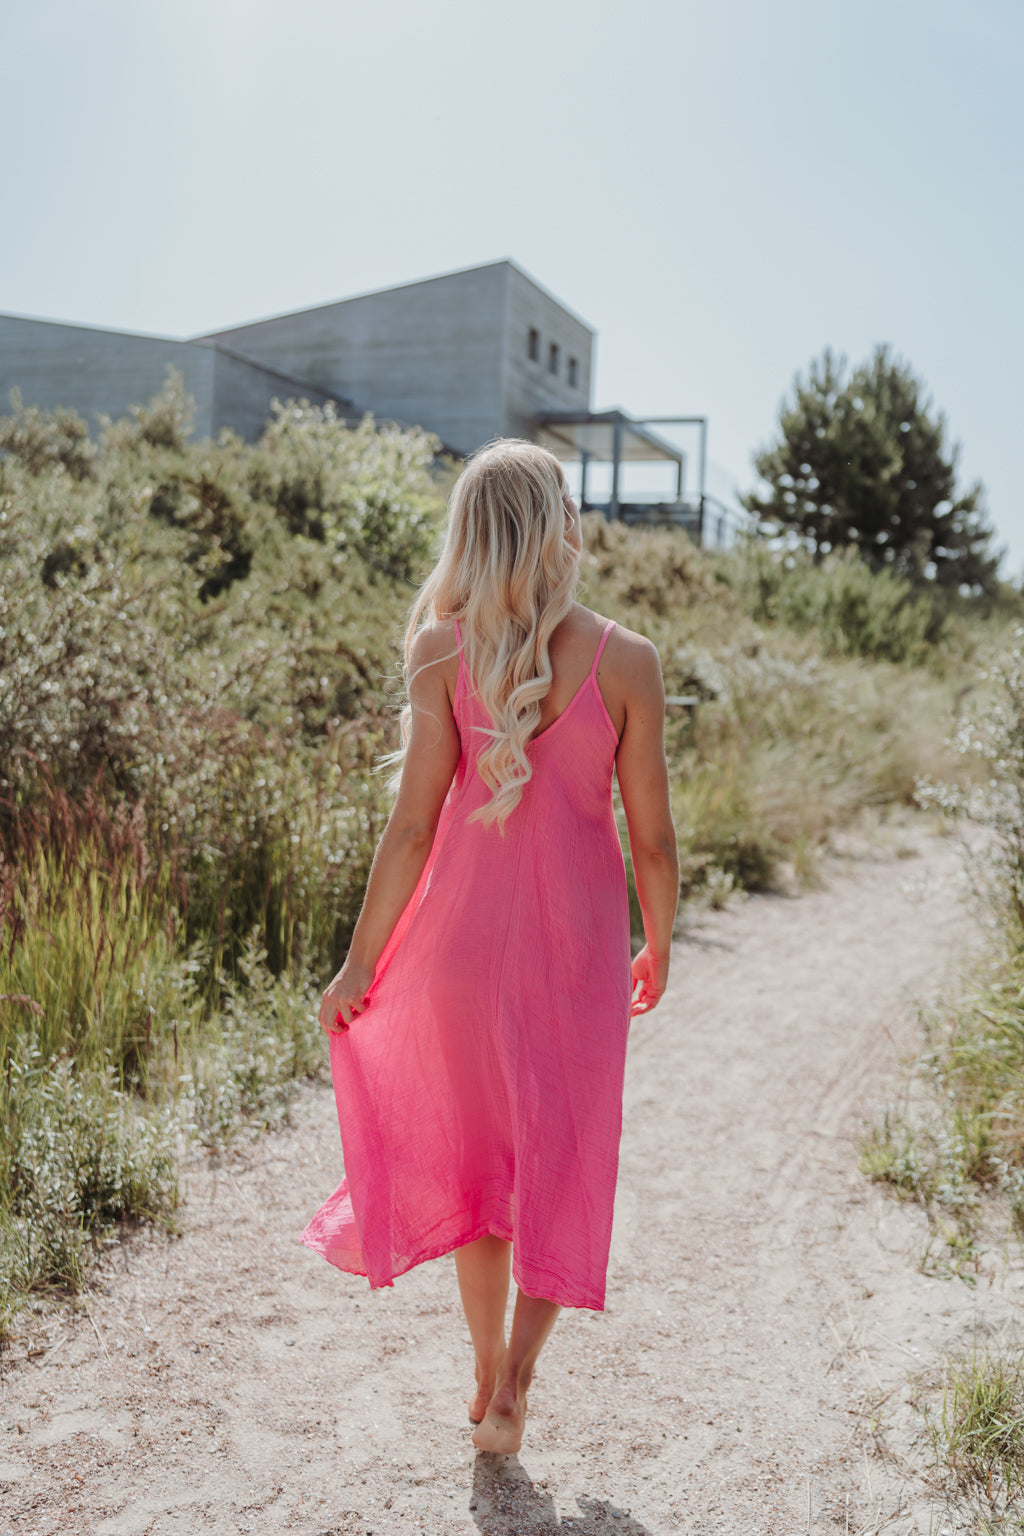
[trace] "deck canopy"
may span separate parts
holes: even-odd
[[[633,461],[685,463],[685,457],[681,451],[649,430],[644,422],[633,419],[620,409],[601,412],[552,412],[537,414],[538,442],[563,461],[617,462]]]

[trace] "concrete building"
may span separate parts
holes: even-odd
[[[538,412],[589,410],[593,331],[510,261],[503,261],[213,333],[200,339],[349,398],[379,418],[420,425],[437,434],[446,445],[462,455],[497,436],[535,436]]]
[[[73,408],[93,426],[99,414],[116,418],[160,392],[169,365],[179,369],[196,404],[195,433],[205,438],[228,426],[250,441],[259,437],[274,399],[305,398],[317,405],[333,402],[346,420],[365,415],[433,431],[448,450],[462,456],[495,437],[516,436],[541,441],[566,462],[578,465],[584,503],[630,521],[672,521],[704,536],[704,418],[659,418],[700,427],[698,485],[687,491],[685,454],[621,410],[595,413],[590,406],[594,331],[508,259],[183,340],[97,329],[0,314],[0,412],[15,386],[27,406]],[[666,462],[673,470],[674,490],[658,501],[627,501],[619,471],[629,461]],[[587,469],[602,462],[611,466],[608,494],[595,501],[587,495]]]
[[[253,441],[265,425],[272,398],[307,398],[317,405],[333,399],[345,417],[373,416],[431,430],[451,450],[462,455],[496,436],[535,436],[537,412],[589,409],[593,331],[508,260],[183,340],[108,330],[0,314],[0,410],[16,386],[25,404],[48,410],[63,406],[77,410],[92,426],[100,414],[117,417],[160,391],[169,365],[178,369],[196,405],[195,432],[213,436],[226,425]]]

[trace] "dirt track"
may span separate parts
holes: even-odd
[[[473,1453],[465,1411],[472,1366],[449,1259],[425,1266],[380,1293],[330,1267],[295,1241],[300,1228],[341,1177],[336,1115],[328,1084],[303,1088],[287,1128],[240,1153],[192,1166],[181,1240],[144,1236],[111,1248],[85,1313],[40,1316],[9,1351],[0,1404],[0,1533],[166,1536],[191,1532],[387,1536],[401,1532],[650,1536],[792,1536],[799,1532],[938,1532],[961,1527],[924,1482],[911,1381],[930,1382],[944,1351],[1016,1316],[1024,1268],[999,1252],[984,1261],[978,1289],[920,1272],[928,1235],[922,1216],[867,1186],[855,1170],[859,1129],[898,1078],[898,1058],[917,1041],[914,1005],[951,983],[970,930],[956,844],[931,838],[913,859],[860,859],[800,899],[754,898],[696,919],[677,947],[670,992],[657,1012],[633,1024],[608,1311],[564,1314],[540,1364],[522,1456],[505,1459]]]

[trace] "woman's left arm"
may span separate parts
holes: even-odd
[[[378,960],[420,878],[432,846],[442,807],[459,762],[461,744],[452,709],[451,645],[445,632],[433,628],[422,631],[412,644],[409,690],[411,710],[410,734],[397,798],[374,857],[364,901],[344,964],[324,993],[318,1017],[322,1028],[331,1033],[340,1033],[363,1010]]]

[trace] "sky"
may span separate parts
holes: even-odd
[[[826,345],[857,364],[883,342],[914,369],[960,450],[961,483],[982,479],[1010,578],[1024,573],[1024,496],[1014,454],[1024,322],[1021,276],[1024,241],[1024,2],[1016,0],[676,0],[520,0],[514,8],[466,0],[353,5],[346,0],[131,0],[0,0],[0,134],[7,147],[0,200],[0,311],[183,337],[509,256],[597,331],[593,408],[620,406],[637,415],[706,414],[714,490],[753,487],[752,454],[772,439],[781,399]]]

